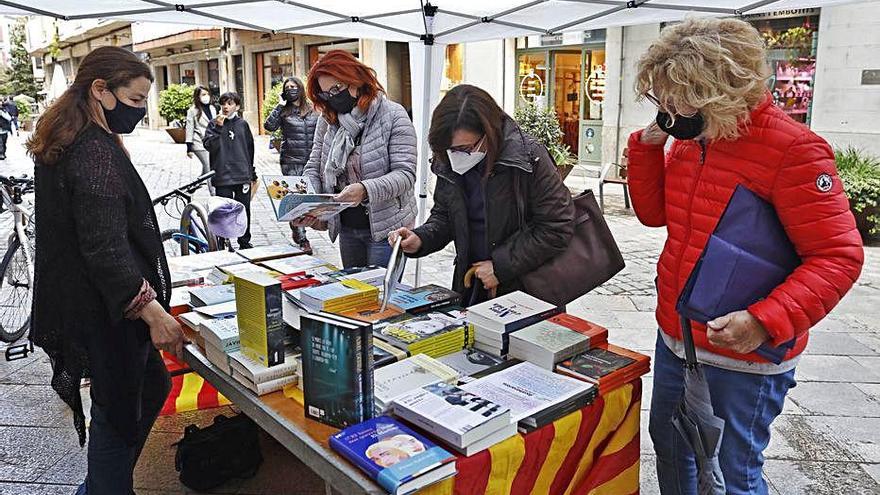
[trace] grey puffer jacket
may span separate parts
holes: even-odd
[[[294,169],[304,166],[307,162],[311,153],[318,116],[316,112],[311,111],[304,116],[300,115],[299,109],[295,109],[285,116],[281,114],[285,107],[279,104],[265,120],[264,127],[268,132],[273,132],[280,128],[282,132],[282,144],[280,152],[280,162],[285,165],[291,165]]]
[[[401,227],[413,227],[417,210],[414,189],[416,180],[417,142],[415,129],[404,108],[380,95],[380,100],[370,108],[360,142],[361,170],[364,178],[360,181],[368,191],[366,203],[373,241],[384,240],[390,232]],[[323,174],[330,152],[330,146],[339,127],[336,123],[332,125],[324,118],[319,116],[315,134],[313,148],[304,172],[319,193],[335,193],[323,180]],[[335,241],[339,231],[339,222],[337,217],[328,222],[331,240]]]

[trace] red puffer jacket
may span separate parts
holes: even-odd
[[[735,141],[711,141],[702,145],[695,141],[675,141],[665,159],[663,147],[640,143],[641,131],[631,134],[629,141],[629,182],[635,211],[642,224],[654,227],[667,226],[668,238],[658,264],[658,295],[657,318],[660,328],[674,338],[681,339],[681,329],[675,306],[682,289],[737,185],[742,184],[773,204],[803,263],[766,298],[750,306],[747,310],[762,323],[776,346],[797,336],[796,344],[785,359],[801,354],[807,343],[809,329],[827,315],[851,287],[860,274],[864,258],[861,240],[836,168],[832,151],[827,143],[804,126],[795,122],[774,106],[769,97],[751,113],[751,121],[745,134]],[[715,347],[708,342],[704,326],[694,324],[695,345],[718,354],[747,361],[766,362],[754,353],[745,355]]]

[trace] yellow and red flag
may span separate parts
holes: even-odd
[[[194,372],[183,374],[172,377],[172,387],[160,415],[165,416],[188,411],[215,408],[231,403],[208,382]],[[162,352],[162,356],[167,368],[171,372],[186,368],[186,364],[179,361],[172,355]]]

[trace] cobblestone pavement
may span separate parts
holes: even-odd
[[[880,248],[867,248],[867,263],[859,283],[831,315],[811,332],[811,342],[797,370],[798,386],[790,392],[782,415],[776,420],[764,470],[773,494],[880,494],[880,315]],[[0,494],[71,494],[85,473],[85,453],[78,447],[68,411],[48,386],[50,368],[46,355],[38,354],[26,360],[0,365]],[[572,312],[609,327],[611,341],[652,356],[656,336],[654,278],[656,260],[665,239],[665,231],[642,227],[630,211],[624,209],[620,187],[610,187],[607,218],[627,262],[627,268],[611,281],[569,306]],[[173,443],[178,440],[184,427],[190,423],[207,424],[217,413],[232,413],[231,407],[159,418],[135,474],[138,494],[170,494],[187,493],[178,482],[173,467]],[[183,146],[173,145],[163,132],[140,131],[124,140],[151,193],[155,196],[198,176],[198,161],[186,159]],[[270,494],[324,494],[322,482],[279,444],[264,436],[266,462],[254,479],[231,482],[212,493]],[[288,225],[274,221],[266,194],[258,194],[254,206],[254,245],[289,241]],[[645,380],[642,422],[642,494],[658,493],[651,440],[647,434],[647,412],[651,394],[651,374]],[[422,282],[449,285],[453,255],[451,248],[422,261]],[[0,174],[33,172],[16,138],[11,139],[9,159],[0,165]],[[338,264],[338,251],[324,233],[309,233],[316,255]],[[261,174],[278,173],[277,154],[269,151],[266,139],[258,139],[258,169]],[[575,175],[566,182],[574,191],[595,185],[593,180]],[[7,231],[8,220],[0,216],[0,234]],[[162,214],[160,224],[174,226],[174,220]],[[407,268],[410,278],[415,268],[413,263]]]

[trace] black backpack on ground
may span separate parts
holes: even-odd
[[[174,468],[180,473],[179,480],[188,488],[199,491],[205,491],[216,487],[233,478],[248,478],[254,476],[263,460],[259,445],[258,428],[251,419],[242,414],[230,418],[220,414],[215,418],[213,424],[203,428],[193,425],[186,426],[183,439],[178,442]]]

